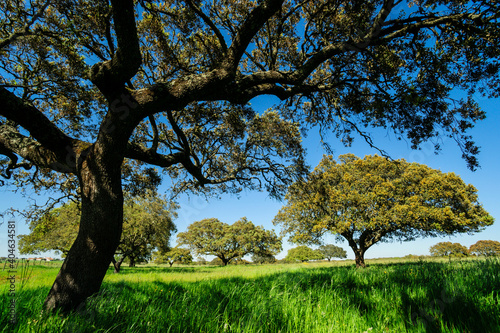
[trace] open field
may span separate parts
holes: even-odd
[[[113,275],[111,267],[99,294],[94,296],[80,312],[65,316],[41,314],[40,308],[58,270],[57,266],[34,266],[28,278],[16,283],[16,305],[17,325],[11,325],[7,304],[10,300],[7,281],[3,276],[0,283],[0,298],[2,305],[0,331],[5,332],[222,332],[477,332],[500,332],[500,258],[490,260],[479,259],[454,261],[410,261],[368,260],[368,269],[356,269],[348,262],[308,264],[216,267],[210,266],[145,266],[134,268],[124,267],[121,273]]]

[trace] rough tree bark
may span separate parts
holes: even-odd
[[[355,263],[357,268],[365,268],[366,266],[364,260],[364,255],[368,247],[364,245],[362,241],[361,240],[359,246],[358,244],[355,240],[352,232],[345,232],[341,234],[346,240],[347,240],[349,245],[353,251],[355,255]],[[365,237],[360,237],[361,239],[365,239]]]
[[[65,260],[47,297],[44,305],[45,309],[50,310],[58,308],[65,312],[74,309],[87,298],[98,291],[120,240],[123,218],[123,197],[121,185],[121,160],[107,159],[99,153],[101,147],[97,145],[81,165],[78,176],[82,192],[82,205],[80,226],[78,235]]]
[[[353,248],[353,250],[355,254],[355,259],[356,267],[359,268],[365,268],[366,266],[364,259],[364,255],[366,251],[360,248],[356,248]]]

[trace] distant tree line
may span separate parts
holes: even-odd
[[[492,256],[500,256],[500,242],[492,240],[480,240],[474,244],[468,249],[464,246],[459,243],[445,242],[440,242],[430,247],[430,252],[432,256],[439,256],[462,257],[471,255],[491,257]]]

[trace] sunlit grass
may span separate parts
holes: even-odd
[[[156,267],[148,266],[133,268],[125,267],[119,275],[108,272],[99,294],[93,296],[79,312],[68,316],[42,315],[40,310],[44,299],[57,273],[57,268],[34,268],[32,276],[16,296],[19,322],[15,327],[8,323],[7,313],[3,309],[0,330],[19,332],[359,332],[500,332],[500,259],[492,260],[472,260],[431,262],[425,261],[403,262],[399,260],[383,263],[372,261],[368,269],[357,269],[343,262],[284,265],[257,265],[221,267],[201,266]],[[0,286],[2,304],[8,301],[5,284]]]

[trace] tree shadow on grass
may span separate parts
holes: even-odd
[[[99,293],[90,299],[81,311],[67,317],[66,327],[75,332],[92,332],[97,331],[120,332],[166,331],[177,332],[247,332],[251,331],[270,332],[298,332],[293,316],[297,313],[307,313],[306,309],[285,308],[283,294],[288,297],[313,295],[308,302],[297,301],[294,306],[301,307],[313,306],[308,311],[316,311],[316,297],[321,297],[322,293],[333,295],[332,299],[343,299],[351,316],[358,316],[367,327],[384,328],[393,331],[396,327],[411,332],[440,332],[444,330],[462,332],[495,332],[500,326],[499,294],[490,295],[500,288],[500,280],[488,275],[484,290],[474,287],[474,293],[460,291],[469,284],[466,276],[471,272],[456,270],[465,276],[462,286],[446,279],[450,267],[445,263],[372,264],[367,270],[361,270],[350,267],[324,267],[277,273],[255,278],[232,277],[194,282],[106,282]],[[171,268],[154,268],[146,267],[139,272],[172,272]],[[28,309],[21,315],[35,318],[38,314]],[[177,267],[178,272],[189,273],[188,267]],[[42,299],[47,295],[33,292],[33,297]],[[380,321],[389,316],[393,316],[382,327]],[[485,305],[484,299],[489,297],[494,301]],[[27,331],[25,322],[18,331]],[[53,330],[53,326],[47,326],[47,332]],[[131,269],[128,275],[137,271]]]
[[[113,273],[113,274],[126,275],[142,273],[176,273],[197,273],[195,272],[204,273],[209,273],[215,270],[220,267],[212,266],[207,266],[202,268],[198,267],[178,267],[180,266],[166,267],[122,267],[119,273],[114,273],[114,269],[112,265],[108,269],[108,274]]]
[[[171,293],[176,297],[168,296],[169,302],[174,303],[178,313],[186,315],[192,311],[205,312],[188,325],[185,316],[177,317],[184,327],[195,331],[200,329],[198,321],[203,319],[226,316],[227,322],[240,326],[243,317],[254,321],[256,326],[264,326],[272,319],[274,327],[284,332],[292,330],[286,324],[287,313],[282,311],[278,300],[268,301],[268,308],[265,318],[257,318],[247,296],[242,290],[236,291],[248,285],[250,280],[253,293],[268,294],[270,289],[289,288],[308,294],[319,288],[334,290],[337,295],[358,311],[360,316],[371,317],[374,325],[377,319],[384,316],[384,308],[373,295],[379,293],[383,298],[384,290],[393,290],[386,296],[399,298],[397,312],[399,316],[396,320],[403,323],[408,331],[419,330],[423,327],[426,332],[440,332],[442,325],[459,331],[474,332],[490,331],[500,326],[500,310],[477,305],[478,298],[487,296],[492,290],[477,291],[476,295],[452,294],[447,290],[453,290],[454,286],[441,279],[439,274],[446,267],[447,263],[416,263],[405,264],[393,263],[372,265],[368,270],[358,270],[351,267],[327,267],[280,273],[252,279],[236,277],[218,279],[214,282],[198,282],[195,288],[192,283],[185,283],[183,287],[175,283],[154,282],[157,291]],[[190,304],[177,302],[179,298]],[[383,274],[383,270],[390,270],[389,274]],[[420,296],[413,296],[416,289]]]

